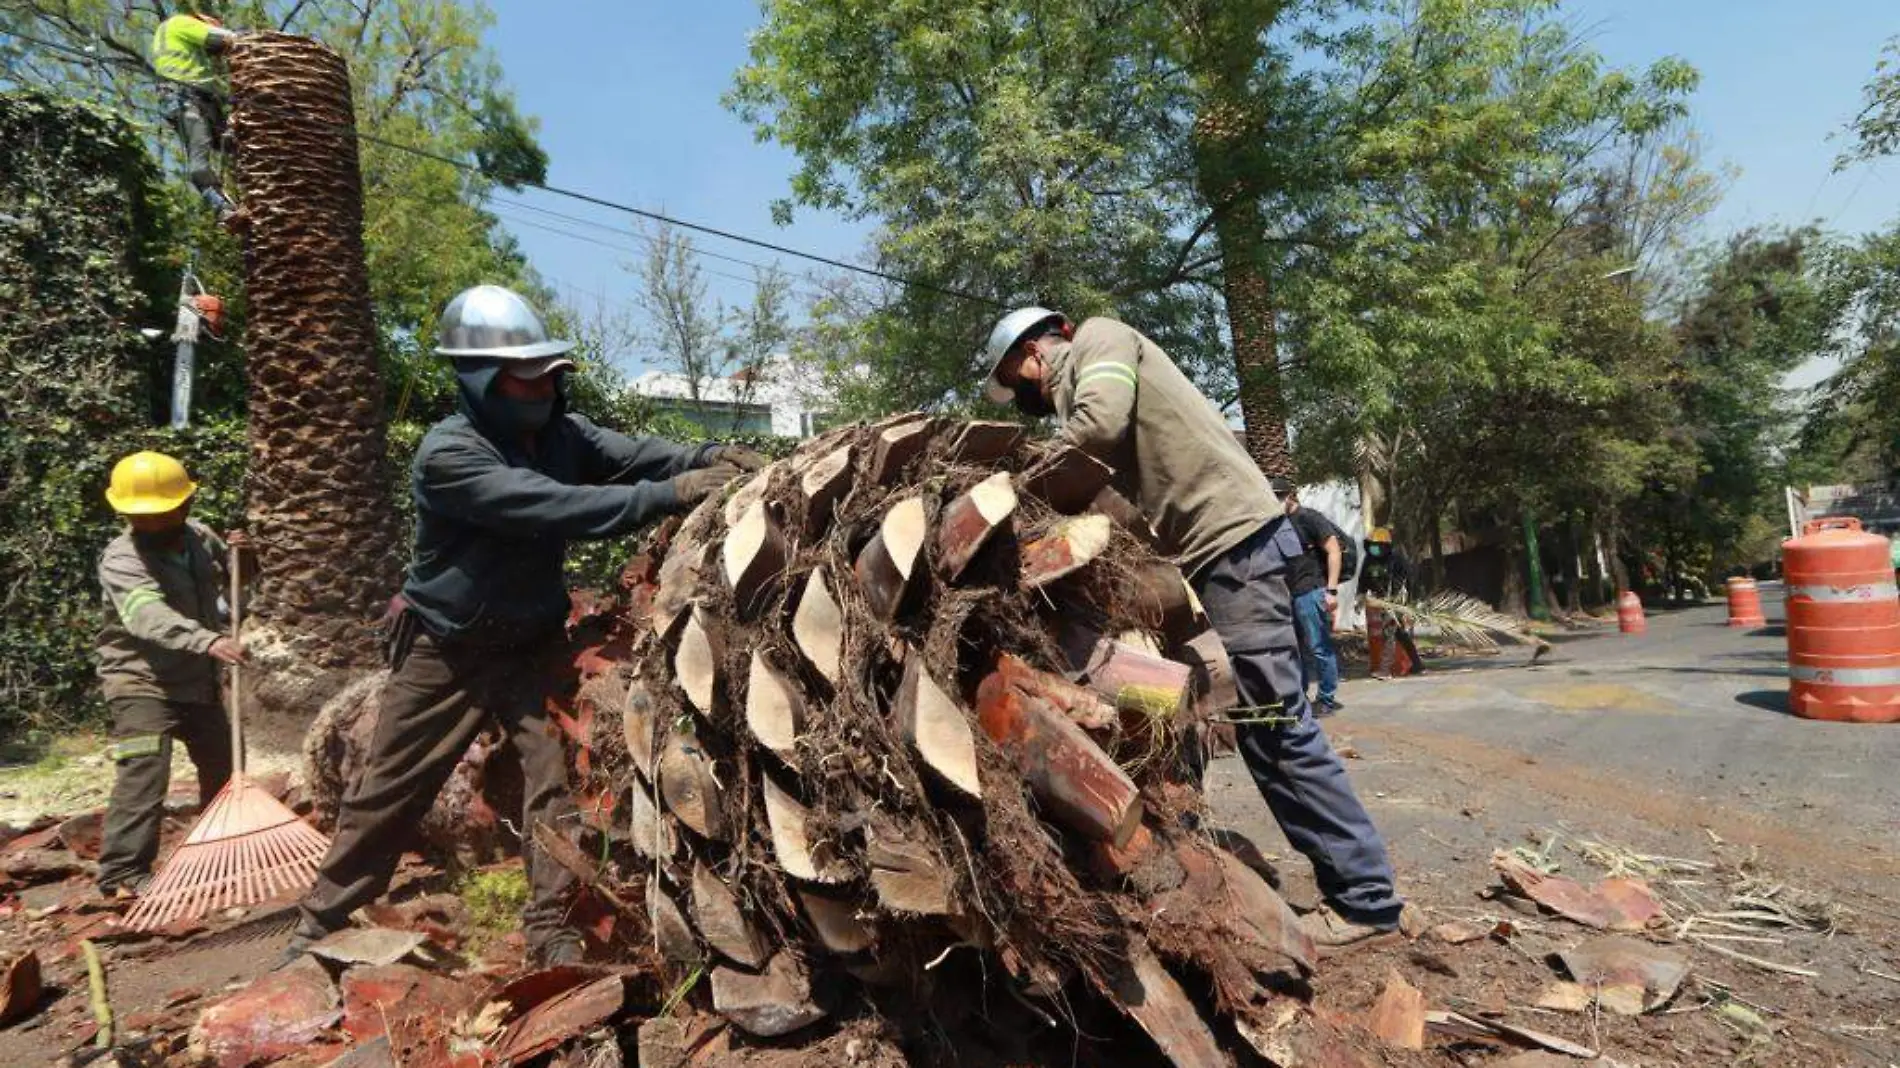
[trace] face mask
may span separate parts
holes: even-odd
[[[550,421],[556,399],[550,398],[538,400],[522,400],[510,398],[501,398],[501,404],[515,430],[525,433],[536,433]]]
[[[185,527],[181,525],[167,530],[149,532],[133,531],[132,536],[135,543],[153,550],[177,551],[185,545]]]
[[[1052,416],[1056,414],[1055,406],[1044,396],[1039,382],[1021,378],[1015,386],[1015,402],[1018,409],[1029,415],[1040,417]]]

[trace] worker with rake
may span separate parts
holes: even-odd
[[[563,901],[574,877],[534,846],[537,826],[566,835],[575,816],[562,743],[544,712],[553,661],[563,650],[569,599],[563,570],[568,540],[613,538],[692,507],[765,459],[742,446],[686,446],[655,438],[629,438],[566,410],[571,341],[551,340],[537,311],[520,294],[485,284],[456,295],[441,314],[436,352],[454,361],[460,412],[436,424],[423,439],[414,463],[415,553],[401,594],[385,622],[385,653],[390,669],[366,763],[341,800],[335,836],[280,965],[289,963],[385,891],[402,852],[462,755],[491,719],[498,722],[522,760],[525,784],[520,833],[530,892],[522,923],[531,960],[542,966],[578,961],[582,948],[578,933],[564,924]]]
[[[1114,468],[1116,489],[1137,505],[1191,583],[1227,649],[1245,708],[1235,714],[1240,753],[1288,841],[1311,861],[1325,905],[1300,920],[1324,953],[1369,943],[1399,932],[1403,908],[1386,848],[1305,698],[1293,607],[1284,574],[1303,548],[1266,480],[1209,402],[1156,343],[1119,321],[1094,317],[1075,327],[1060,313],[1033,307],[1014,310],[997,323],[987,344],[988,397],[1033,416],[1055,416],[1061,437]]]
[[[149,879],[158,849],[174,739],[183,742],[197,773],[201,808],[210,804],[233,770],[227,715],[220,704],[218,663],[241,663],[245,654],[237,639],[221,633],[227,543],[201,523],[188,519],[196,486],[179,460],[159,452],[141,451],[122,458],[112,470],[105,497],[129,528],[106,546],[97,570],[109,611],[98,644],[98,675],[111,712],[115,780],[105,819],[97,885],[107,897],[131,896]]]

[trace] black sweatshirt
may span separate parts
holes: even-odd
[[[501,646],[537,640],[561,630],[570,606],[563,569],[568,539],[602,539],[631,532],[680,508],[677,496],[666,479],[704,464],[713,445],[688,447],[653,437],[632,438],[598,426],[558,405],[554,417],[536,436],[534,453],[488,429],[500,420],[479,416],[495,371],[485,368],[462,373],[463,411],[440,422],[424,437],[413,467],[413,492],[417,515],[415,554],[402,592],[429,632],[440,638]]]

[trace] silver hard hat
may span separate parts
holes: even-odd
[[[468,288],[451,299],[439,318],[437,354],[454,358],[477,357],[507,360],[537,360],[566,353],[574,347],[570,340],[550,340],[541,317],[527,300],[511,290],[498,285],[486,284]]]
[[[1009,403],[1015,396],[1014,390],[1000,382],[995,375],[1003,359],[1018,341],[1033,328],[1051,319],[1065,320],[1060,313],[1045,308],[1031,306],[1013,310],[1000,319],[992,330],[985,352],[987,363],[985,387],[988,398],[998,403]]]

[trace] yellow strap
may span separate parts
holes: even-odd
[[[157,587],[139,587],[128,592],[122,600],[120,613],[122,620],[129,624],[133,616],[145,607],[155,603],[163,603],[164,599],[163,593]]]
[[[137,757],[160,755],[164,738],[163,734],[150,734],[129,737],[119,740],[108,748],[108,754],[115,762]]]
[[[1083,370],[1077,378],[1077,388],[1092,380],[1105,379],[1117,381],[1125,384],[1132,389],[1137,388],[1137,373],[1134,367],[1117,363],[1097,363]]]

